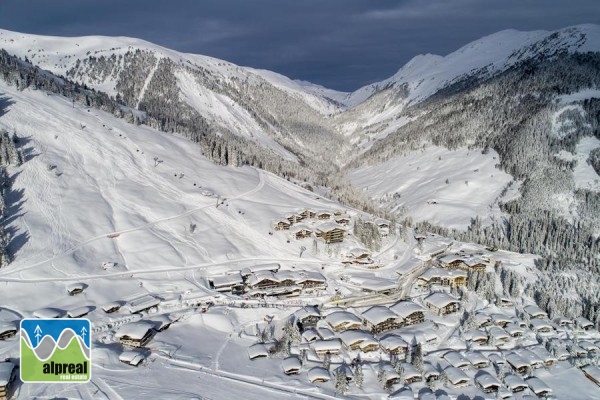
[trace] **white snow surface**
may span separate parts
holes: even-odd
[[[474,216],[479,215],[484,222],[490,217],[499,215],[500,211],[493,205],[505,186],[512,180],[512,176],[494,167],[499,161],[498,155],[492,150],[487,154],[481,154],[481,150],[473,150],[461,149],[453,151],[433,146],[420,151],[396,157],[378,165],[361,167],[352,171],[349,176],[354,185],[365,190],[371,198],[382,198],[397,210],[404,208],[406,215],[412,216],[416,221],[428,220],[434,223],[450,227],[463,229],[468,226]],[[395,192],[402,196],[396,200],[391,199]]]

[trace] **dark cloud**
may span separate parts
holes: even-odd
[[[510,28],[523,30],[552,29],[583,23],[600,23],[597,0],[505,0],[491,1],[469,0],[323,0],[284,1],[280,0],[126,0],[27,0],[0,0],[0,27],[11,30],[48,35],[99,35],[139,37],[173,49],[217,57],[242,65],[274,70],[292,78],[307,80],[341,90],[353,90],[362,85],[386,78],[414,56],[423,53],[446,54],[479,37]]]

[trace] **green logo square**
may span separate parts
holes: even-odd
[[[88,382],[91,378],[91,325],[88,319],[79,319],[61,318],[59,319],[22,319],[20,326],[20,352],[21,356],[20,369],[20,377],[23,382],[63,382],[67,383]]]

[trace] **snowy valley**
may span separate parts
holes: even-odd
[[[36,36],[0,30],[0,158],[3,190],[0,277],[0,360],[0,398],[36,398],[127,399],[131,398],[264,399],[306,398],[451,399],[533,398],[592,399],[600,397],[600,239],[600,95],[597,79],[600,68],[600,26],[584,25],[553,32],[506,31],[478,40],[445,57],[418,56],[386,80],[348,94],[203,56],[179,53],[137,39],[100,37],[64,38]],[[88,318],[92,323],[92,377],[89,383],[37,384],[19,382],[19,320],[30,318]]]

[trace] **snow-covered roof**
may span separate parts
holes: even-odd
[[[485,265],[488,263],[487,262],[478,257],[473,256],[471,257],[464,258],[463,261],[467,266],[471,267],[479,264],[483,264]]]
[[[286,358],[282,361],[282,367],[284,371],[285,372],[298,371],[300,370],[302,365],[300,359],[295,356],[291,356]]]
[[[391,364],[385,364],[383,367],[383,371],[384,379],[385,381],[394,380],[399,380],[401,377],[394,368]]]
[[[525,332],[524,328],[523,328],[517,324],[513,323],[508,323],[504,328],[508,334],[513,335],[517,333],[521,333],[521,334]]]
[[[297,319],[302,320],[308,317],[320,317],[321,315],[320,311],[315,307],[313,306],[306,306],[296,311],[294,314]]]
[[[326,340],[332,339],[336,337],[336,334],[330,329],[326,327],[319,327],[318,326],[317,331],[321,339]]]
[[[390,350],[395,350],[399,348],[408,348],[408,344],[405,340],[400,337],[396,335],[388,335],[380,339],[380,346],[385,349]]]
[[[396,319],[398,318],[397,314],[391,311],[388,307],[382,306],[374,306],[362,313],[363,318],[373,325],[376,325],[384,322],[390,319]]]
[[[390,223],[390,222],[386,220],[381,218],[378,218],[374,220],[374,223],[379,226],[380,225],[389,225]]]
[[[146,355],[143,352],[132,350],[128,351],[125,351],[119,355],[119,360],[126,363],[133,365],[137,365],[145,359],[146,359]]]
[[[144,295],[144,296],[134,300],[129,303],[129,308],[131,313],[139,312],[148,308],[156,306],[160,304],[160,300],[150,295]]]
[[[444,292],[435,292],[427,297],[425,300],[427,303],[432,305],[437,308],[442,308],[450,304],[454,303],[458,303],[458,300],[454,297]]]
[[[388,396],[388,399],[392,400],[413,400],[414,398],[413,389],[409,386],[405,386],[393,393]]]
[[[424,362],[426,363],[423,363],[423,376],[426,377],[437,376],[441,375],[439,370],[432,364],[428,362]]]
[[[452,366],[445,368],[444,372],[447,377],[449,382],[454,385],[458,385],[465,384],[469,382],[469,377],[460,369],[453,366]]]
[[[260,357],[267,357],[268,355],[268,350],[266,345],[261,343],[257,343],[252,345],[248,348],[248,355],[250,359],[252,359]]]
[[[43,308],[33,312],[34,317],[42,319],[59,318],[63,315],[62,314],[59,310],[52,308]]]
[[[445,353],[443,357],[446,361],[448,361],[451,365],[455,367],[462,368],[469,366],[471,364],[468,359],[467,359],[461,355],[461,354],[456,351],[450,351],[446,353]]]
[[[391,310],[399,316],[403,318],[406,318],[412,314],[416,312],[424,312],[425,310],[423,307],[411,301],[399,301],[390,307]]]
[[[475,382],[485,389],[489,388],[498,387],[498,388],[502,385],[500,381],[494,376],[486,372],[485,372],[478,374],[475,378]]]
[[[320,339],[320,336],[316,329],[312,328],[308,329],[307,329],[302,333],[302,337],[305,341],[309,342]]]
[[[582,340],[578,342],[578,345],[583,349],[589,352],[595,352],[600,350],[600,347],[594,343],[590,341],[586,340]]]
[[[523,308],[524,310],[529,316],[534,317],[546,316],[547,314],[541,308],[536,305],[528,305]]]
[[[419,278],[424,280],[428,282],[434,278],[440,278],[438,279],[447,278],[452,278],[463,277],[465,278],[469,275],[465,271],[459,270],[449,270],[441,268],[435,267],[431,267],[422,274]]]
[[[11,379],[12,374],[15,367],[14,363],[8,362],[0,362],[0,386],[6,386]]]
[[[334,230],[334,229],[345,230],[342,226],[334,222],[330,221],[329,222],[325,222],[321,224],[317,227],[317,231],[322,232],[328,232]]]
[[[348,311],[337,311],[326,316],[325,318],[326,322],[335,327],[341,324],[350,323],[360,323],[362,322],[360,318],[354,314]]]
[[[506,374],[504,377],[504,382],[509,389],[513,390],[519,388],[527,388],[528,386],[524,379],[521,377],[517,375],[513,374]]]
[[[154,325],[155,329],[159,330],[173,323],[174,322],[174,318],[167,314],[163,314],[152,318],[151,321]]]
[[[341,349],[342,344],[340,339],[330,339],[328,340],[319,340],[312,343],[312,346],[315,351],[327,351],[331,350],[338,351]]]
[[[279,263],[267,263],[265,264],[260,264],[248,267],[242,269],[242,275],[246,276],[259,271],[277,271],[281,268]]]
[[[509,334],[503,329],[499,327],[495,326],[491,326],[493,327],[489,327],[488,332],[491,337],[497,340],[500,339],[500,340],[509,338]]]
[[[126,337],[136,340],[141,340],[146,334],[150,330],[154,329],[154,324],[148,321],[138,321],[130,324],[126,324],[120,327],[115,334],[115,338],[120,339]]]
[[[324,275],[319,272],[315,271],[298,271],[297,274],[297,281],[298,283],[302,283],[308,281],[328,282]]]
[[[316,213],[317,217],[319,215],[325,215],[325,214],[329,215],[333,215],[334,213],[332,211],[326,210],[320,210],[316,211]]]
[[[539,346],[534,346],[536,347],[531,347],[529,348],[530,352],[533,352],[539,359],[543,360],[544,363],[550,361],[554,362],[558,359],[547,350],[543,347]]]
[[[294,233],[302,231],[306,231],[311,232],[314,230],[312,228],[305,224],[294,224],[290,229],[290,231]]]
[[[240,274],[235,273],[226,275],[210,277],[209,280],[212,281],[214,288],[225,287],[243,283],[242,282],[242,278]]]
[[[119,308],[121,307],[121,303],[116,301],[105,304],[105,305],[102,306],[103,311],[108,311],[114,308],[120,309]]]
[[[319,380],[329,381],[331,377],[330,372],[326,369],[322,367],[318,366],[310,369],[307,374],[309,381],[312,382]]]
[[[590,327],[594,325],[591,321],[586,318],[582,316],[575,318],[575,321],[577,325],[583,328],[585,328]]]
[[[530,365],[536,365],[543,364],[545,360],[534,352],[528,349],[520,349],[519,351],[519,355],[529,362]]]
[[[463,337],[467,340],[472,341],[487,340],[488,336],[486,332],[479,329],[472,329],[468,330],[463,333]]]
[[[551,322],[547,320],[541,319],[535,318],[537,319],[533,319],[530,321],[530,325],[533,330],[546,329],[553,329],[553,326]]]
[[[346,330],[348,331],[340,332],[339,336],[344,344],[348,346],[362,342],[366,340],[373,339],[373,335],[368,332],[360,330]]]
[[[457,261],[464,261],[463,257],[458,255],[446,255],[444,256],[439,258],[439,261],[444,264],[448,264]]]
[[[359,286],[364,290],[366,290],[374,292],[378,292],[394,290],[398,288],[398,282],[395,280],[378,277],[364,277],[354,276],[351,278],[351,282]]]
[[[515,352],[511,352],[505,356],[506,359],[509,364],[516,368],[530,367],[530,363],[524,358],[519,354]]]
[[[67,316],[71,318],[75,318],[88,314],[91,310],[92,312],[92,307],[88,306],[82,306],[74,309],[70,310],[67,312]]]
[[[494,353],[490,353],[492,354],[488,354],[488,359],[495,364],[499,365],[503,365],[505,364],[505,360],[500,354]]]
[[[369,256],[370,256],[371,252],[367,250],[362,248],[352,248],[346,252],[346,256],[351,257],[359,257],[364,255]]]
[[[540,379],[536,377],[531,377],[526,380],[526,382],[533,392],[537,395],[538,395],[545,393],[552,393],[552,389],[544,382]]]
[[[508,323],[512,322],[512,319],[509,317],[503,314],[497,313],[495,313],[490,315],[491,319],[495,324],[504,323]]]
[[[480,352],[470,351],[472,352],[466,352],[465,354],[465,358],[473,365],[479,365],[483,364],[488,365],[489,363],[489,359]]]
[[[68,285],[67,286],[67,291],[70,292],[74,291],[75,290],[84,290],[86,286],[84,283],[76,282],[78,283],[72,283]]]
[[[253,286],[265,280],[271,280],[269,281],[279,282],[279,278],[272,272],[268,270],[261,270],[259,271],[253,272],[247,279],[246,283],[250,286]]]

